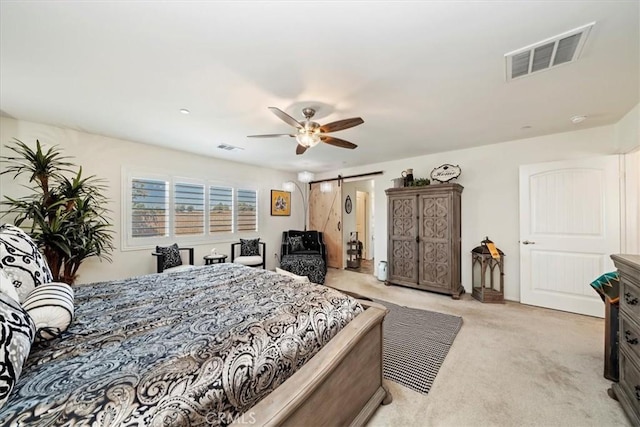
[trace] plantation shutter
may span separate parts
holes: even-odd
[[[209,189],[209,211],[210,215],[209,220],[209,229],[210,233],[218,233],[233,232],[233,189],[228,187],[219,187],[211,186]]]
[[[237,231],[257,231],[257,192],[253,190],[247,190],[239,189],[237,192]]]
[[[169,186],[167,181],[159,180],[133,178],[131,184],[131,230],[133,238],[150,237],[160,237],[168,235],[168,215],[169,211],[168,190]]]
[[[185,235],[200,235],[204,234],[204,185],[184,183],[176,183],[174,189],[174,202],[175,212],[174,231],[176,236]]]

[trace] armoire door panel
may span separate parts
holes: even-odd
[[[394,219],[390,222],[389,233],[389,242],[388,252],[390,253],[388,266],[389,268],[389,278],[393,280],[413,282],[417,280],[418,273],[417,268],[417,244],[416,240],[417,234],[417,201],[415,195],[408,197],[398,197],[390,198],[389,203],[389,217]]]
[[[446,288],[450,287],[451,276],[450,272],[451,262],[451,228],[452,196],[448,194],[428,194],[419,196],[420,222],[419,232],[421,247],[421,266],[418,284],[428,286]]]

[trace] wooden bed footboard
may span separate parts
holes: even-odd
[[[388,310],[379,304],[360,300],[366,311],[354,319],[297,372],[260,402],[235,421],[233,425],[278,426],[363,426],[373,414],[380,404],[387,404],[391,402],[391,395],[383,384],[382,369],[382,323]]]

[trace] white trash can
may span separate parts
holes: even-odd
[[[381,261],[378,263],[377,270],[377,276],[378,280],[382,281],[386,281],[387,279],[387,261]]]

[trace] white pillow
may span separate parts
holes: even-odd
[[[0,292],[4,293],[10,297],[14,300],[19,302],[19,297],[16,289],[13,284],[13,283],[5,273],[3,269],[0,269]]]
[[[72,288],[64,283],[53,282],[40,285],[36,288],[28,295],[23,304],[23,308],[30,315],[34,322],[36,327],[36,341],[44,341],[53,339],[57,337],[68,328],[73,319],[74,311],[74,294]]]
[[[309,277],[305,276],[300,276],[293,273],[276,267],[276,273],[294,278],[295,281],[300,282],[306,283],[310,283]]]

